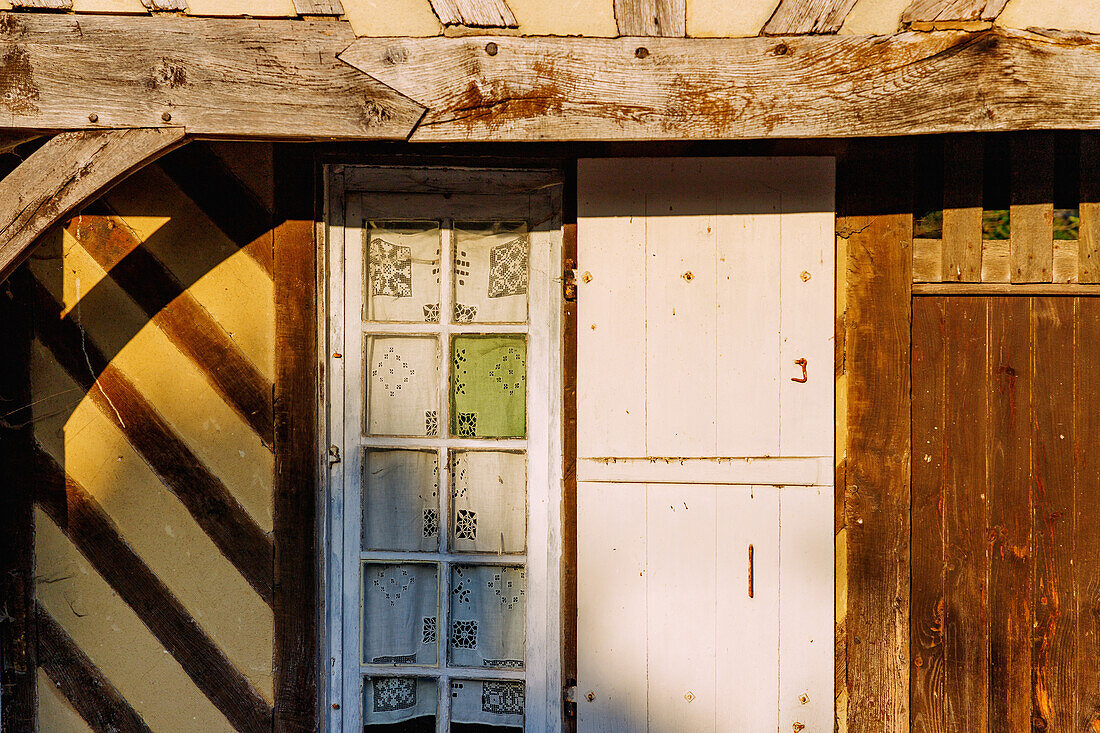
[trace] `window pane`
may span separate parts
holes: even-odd
[[[370,321],[439,322],[440,284],[440,227],[435,221],[408,221],[404,222],[368,222],[364,228],[366,255],[366,283],[364,305],[365,310],[364,319]]]
[[[407,337],[369,336],[366,341],[365,369],[367,389],[366,430],[372,435],[434,436],[438,434],[439,386],[439,343],[435,337]]]
[[[363,716],[364,728],[372,733],[434,733],[438,702],[436,680],[428,678],[402,677],[378,677],[365,677],[363,689]]]
[[[451,398],[451,433],[460,437],[523,437],[526,432],[526,341],[523,335],[485,336],[455,336],[452,345],[452,366],[450,384]]]
[[[526,463],[524,453],[490,451],[456,451],[451,456],[452,502],[451,543],[456,552],[469,551],[500,553],[521,553],[525,547],[526,511]]]
[[[456,222],[454,228],[454,321],[458,323],[475,322],[500,322],[521,323],[527,321],[527,309],[529,238],[526,222]]]
[[[437,565],[427,563],[403,564],[362,563],[362,662],[366,664],[405,664],[434,665],[438,662],[436,621],[437,615]]]
[[[451,683],[451,731],[457,733],[488,733],[495,730],[522,729],[524,721],[525,687],[522,681],[456,680]]]
[[[449,662],[455,666],[478,667],[498,669],[522,669],[524,664],[525,620],[525,571],[523,567],[491,565],[457,565],[452,567],[451,580],[449,651]]]
[[[439,546],[438,454],[434,451],[396,450],[364,450],[362,465],[362,549],[370,550],[436,551]]]

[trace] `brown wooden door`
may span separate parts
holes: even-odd
[[[913,731],[1100,731],[1100,297],[915,297],[912,336],[912,518],[911,714]]]

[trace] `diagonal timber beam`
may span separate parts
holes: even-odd
[[[1025,32],[996,29],[978,33],[951,31],[928,33],[905,32],[886,37],[832,35],[744,39],[459,37],[407,38],[360,38],[339,57],[429,109],[410,140],[424,142],[562,140],[741,139],[785,137],[854,137],[1029,129],[1100,129],[1100,45],[1095,38],[1052,38]]]
[[[5,128],[53,130],[183,126],[191,135],[296,139],[406,139],[424,110],[418,105],[337,60],[336,55],[356,39],[349,23],[341,21],[203,18],[157,15],[151,17],[0,12],[0,69],[5,85],[0,100],[0,117]]]
[[[140,129],[61,133],[50,139],[0,182],[0,281],[4,280],[28,257],[33,244],[40,235],[64,216],[143,165],[183,143],[186,136],[182,128],[156,129]]]

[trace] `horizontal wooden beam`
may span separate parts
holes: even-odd
[[[3,55],[4,94],[0,96],[3,127],[42,130],[182,126],[195,135],[304,139],[405,139],[423,112],[419,106],[335,59],[355,38],[348,22],[277,20],[2,13],[0,17],[0,51]]]
[[[887,37],[839,36],[728,39],[624,38],[613,39],[496,37],[360,38],[339,57],[428,108],[411,141],[724,139],[876,136],[973,131],[1072,128],[1100,130],[1100,43],[996,29],[980,33],[953,31],[929,33],[906,32]]]
[[[62,133],[50,139],[0,182],[0,281],[4,280],[25,260],[38,236],[72,210],[143,165],[185,142],[182,128],[158,129],[141,128],[125,130],[107,130]],[[0,97],[0,106],[10,103],[10,99]]]
[[[967,283],[957,282],[926,282],[912,284],[912,292],[913,296],[922,295],[960,296],[964,295],[991,296],[1010,295],[1061,296],[1100,296],[1100,284],[1060,283],[1018,283],[996,282]]]

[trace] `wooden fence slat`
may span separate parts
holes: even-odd
[[[614,10],[618,29],[620,36],[649,36],[682,37],[686,35],[686,0],[614,0]]]
[[[763,34],[772,36],[812,34],[830,34],[838,31],[857,0],[782,0],[762,29]]]
[[[344,9],[340,0],[294,0],[295,9],[298,14],[304,16],[339,16],[344,14]]]
[[[1078,281],[1084,283],[1100,283],[1100,133],[1084,132],[1081,134],[1080,153],[1079,258]]]
[[[1100,300],[1080,298],[1076,302],[1075,340],[1076,368],[1075,376],[1074,466],[1075,501],[1074,536],[1080,538],[1074,558],[1075,585],[1078,590],[1078,622],[1077,647],[1079,700],[1077,717],[1073,729],[1088,731],[1100,730],[1100,666],[1096,662],[1100,656],[1100,546],[1086,538],[1094,536],[1096,518],[1100,516],[1100,452],[1094,448],[1095,436],[1100,435],[1100,411],[1096,407],[1100,402],[1100,359],[1094,358],[1100,351]]]
[[[942,281],[981,282],[982,260],[982,203],[983,139],[978,135],[948,136],[944,142],[943,238]]]
[[[910,478],[910,350],[913,151],[904,145],[880,149],[873,144],[854,145],[839,165],[837,234],[846,239],[847,263],[845,359],[847,382],[847,455],[844,492],[844,526],[847,567],[845,629],[847,708],[844,712],[849,733],[906,733],[909,729]]]
[[[36,717],[37,655],[33,622],[35,589],[34,530],[33,508],[35,489],[29,470],[28,458],[33,441],[30,362],[32,331],[30,304],[12,296],[9,287],[0,284],[0,342],[3,346],[3,356],[0,360],[0,473],[4,478],[4,488],[0,490],[0,616],[5,622],[0,623],[0,672],[3,687],[0,696],[0,716],[5,731],[32,730]],[[27,278],[30,274],[25,269],[13,279]]]
[[[0,182],[0,253],[0,281],[5,280],[28,255],[38,236],[69,212],[146,163],[183,143],[185,134],[181,128],[162,129],[143,129],[61,133],[50,139]]]
[[[275,732],[280,733],[297,732],[307,733],[317,730],[317,565],[318,409],[319,378],[317,344],[317,268],[314,232],[314,159],[307,154],[297,153],[285,146],[274,147],[275,201],[278,224],[274,232],[276,361],[274,519],[276,596],[274,606]]]
[[[38,642],[42,669],[94,731],[117,731],[121,733],[151,733],[144,721],[45,609],[36,605],[34,617],[38,632]],[[33,730],[32,726],[22,730]],[[5,718],[5,730],[8,722]]]
[[[1073,362],[1082,356],[1074,354],[1074,301],[1067,298],[1034,298],[1032,303],[1031,338],[1034,349],[1032,403],[1032,485],[1034,573],[1032,596],[1034,619],[1032,659],[1033,729],[1058,731],[1075,729],[1077,681],[1077,594],[1073,579],[1073,562],[1077,545],[1074,533],[1074,481],[1073,458],[1074,399]]]
[[[258,733],[271,730],[272,710],[260,694],[207,635],[168,588],[125,542],[99,504],[85,489],[68,476],[52,458],[39,448],[34,455],[34,476],[39,492],[38,503],[109,585],[136,614],[206,696],[237,730]]]
[[[15,295],[34,306],[37,335],[73,380],[78,383],[107,418],[118,428],[169,490],[179,499],[218,548],[269,606],[273,603],[273,542],[249,515],[220,479],[211,472],[132,383],[109,362],[96,345],[83,333],[79,324],[69,318],[59,318],[62,308],[45,288],[32,277]]]
[[[75,216],[66,228],[92,257],[159,327],[173,344],[193,362],[203,376],[218,394],[259,436],[269,448],[273,442],[272,386],[222,327],[161,262],[146,249],[121,216]]]
[[[997,18],[1006,4],[1008,0],[913,0],[902,14],[902,23],[926,22],[991,21]]]
[[[1031,299],[1026,297],[994,297],[989,299],[988,364],[985,385],[989,416],[988,449],[988,474],[985,486],[988,500],[991,550],[989,591],[990,647],[990,731],[1022,731],[1031,729],[1030,694],[1031,670],[1031,575],[1032,569],[1030,491],[1031,342],[1029,336]]]
[[[942,278],[942,252],[943,244],[941,239],[922,239],[913,239],[913,283],[941,282]]]
[[[1012,186],[1009,227],[1010,231],[1009,248],[1011,279],[1012,283],[1053,282],[1053,222],[1054,154],[1053,138],[1050,134],[1014,134],[1011,146]]]
[[[912,366],[913,423],[912,430],[913,461],[912,466],[912,596],[910,608],[911,704],[912,730],[927,733],[944,733],[947,729],[944,692],[944,554],[943,550],[944,464],[944,410],[946,395],[943,332],[945,298],[916,298],[913,303]]]
[[[429,0],[433,10],[444,26],[483,27],[487,28],[498,27],[512,28],[519,27],[516,19],[505,0]]]
[[[946,382],[952,388],[946,393],[944,451],[944,496],[945,632],[944,659],[947,670],[944,689],[948,722],[975,731],[988,731],[988,582],[987,499],[985,470],[987,423],[985,396],[987,311],[984,299],[967,298],[952,301],[945,324]]]

